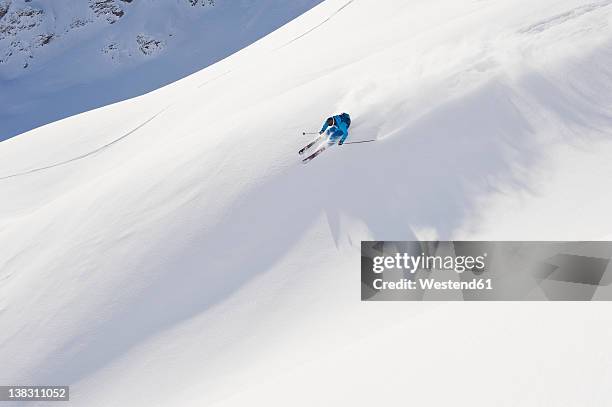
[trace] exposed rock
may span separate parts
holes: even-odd
[[[82,27],[86,25],[92,21],[90,20],[88,20],[76,18],[71,22],[70,27],[70,29],[73,29]]]
[[[107,55],[113,60],[115,59],[119,48],[118,43],[117,45],[116,41],[105,46],[101,51],[105,54]]]
[[[76,38],[73,32],[81,29],[85,35],[90,30],[103,29],[97,24],[92,24],[98,20],[112,24],[121,20],[127,12],[137,11],[139,7],[147,9],[147,3],[130,0],[99,0],[75,1],[74,5],[66,4],[54,8],[54,12],[61,11],[64,15],[62,19],[56,19],[53,13],[46,14],[45,2],[38,2],[6,0],[0,0],[0,62],[3,72],[16,73],[19,68],[37,64],[38,51],[42,48],[53,49],[55,44],[70,38]],[[161,32],[153,35],[141,34],[135,37],[127,33],[116,36],[109,34],[110,41],[98,43],[98,51],[116,63],[122,63],[134,58],[149,57],[163,51],[170,44],[166,41],[174,35],[170,32]],[[182,8],[190,9],[194,6],[215,6],[216,0],[175,0]],[[120,22],[112,32],[123,33]],[[201,11],[193,9],[194,14]],[[45,57],[52,54],[45,52]]]
[[[109,44],[101,50],[104,52],[105,53],[109,53],[118,49],[118,44],[114,42]]]
[[[41,35],[40,36],[39,34],[37,43],[41,46],[47,45],[55,36],[55,34],[51,33],[46,33]]]
[[[10,1],[8,0],[3,0],[5,1],[0,1],[0,19],[2,19],[7,13],[10,6]]]
[[[97,17],[103,17],[111,24],[112,24],[119,20],[125,13],[123,9],[118,5],[117,5],[115,0],[89,0],[89,6]]]
[[[151,55],[160,51],[164,48],[165,44],[163,41],[159,40],[147,35],[141,34],[137,36],[136,40],[139,46],[139,48],[144,55]]]
[[[33,8],[28,6],[24,8],[9,12],[2,20],[0,24],[0,40],[1,40],[9,36],[15,36],[19,31],[31,30],[42,22],[42,15],[44,14],[43,10]]]
[[[188,0],[189,3],[193,6],[199,5],[204,6],[208,5],[213,6],[215,5],[215,0]]]
[[[20,57],[24,59],[28,58],[32,58],[31,49],[28,44],[23,42],[19,40],[12,40],[6,50],[1,60],[2,63],[6,63],[14,57]]]

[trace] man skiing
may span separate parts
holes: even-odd
[[[338,145],[342,145],[345,141],[348,136],[348,129],[351,123],[350,115],[346,113],[342,113],[342,114],[335,116],[330,117],[325,121],[321,130],[319,133],[321,135],[326,132],[329,137],[329,141],[333,144],[338,140]]]
[[[321,130],[319,132],[319,137],[299,151],[300,156],[309,148],[322,139],[324,134],[327,136],[327,142],[320,148],[311,155],[303,160],[305,164],[320,154],[327,148],[337,143],[342,146],[349,135],[348,130],[351,124],[350,114],[346,113],[342,113],[342,114],[330,117],[326,119]]]

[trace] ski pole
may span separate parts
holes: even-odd
[[[303,135],[319,135],[319,133],[317,132],[303,132]]]
[[[349,144],[354,144],[367,143],[376,141],[378,140],[373,139],[371,140],[357,141],[353,142],[349,142],[343,143],[344,145]]]

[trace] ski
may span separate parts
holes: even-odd
[[[309,162],[313,159],[319,155],[324,151],[325,151],[326,147],[322,147],[309,156],[302,160],[303,163],[305,164]]]
[[[304,152],[310,148],[315,144],[322,138],[320,137],[319,137],[304,147],[300,150],[299,150],[298,154],[300,155],[304,154]]]

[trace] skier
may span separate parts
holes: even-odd
[[[339,138],[338,145],[343,145],[345,141],[348,136],[348,129],[351,123],[350,115],[346,113],[342,113],[342,114],[335,116],[330,117],[325,121],[321,130],[319,133],[321,135],[326,132],[329,137],[329,140],[333,145]]]
[[[327,142],[315,152],[303,160],[305,164],[320,154],[327,148],[337,143],[339,145],[343,145],[349,134],[348,129],[351,123],[350,115],[347,113],[342,113],[342,114],[330,117],[326,119],[321,130],[319,132],[319,137],[315,140],[300,150],[299,153],[301,155],[308,149],[326,136],[327,136]]]

